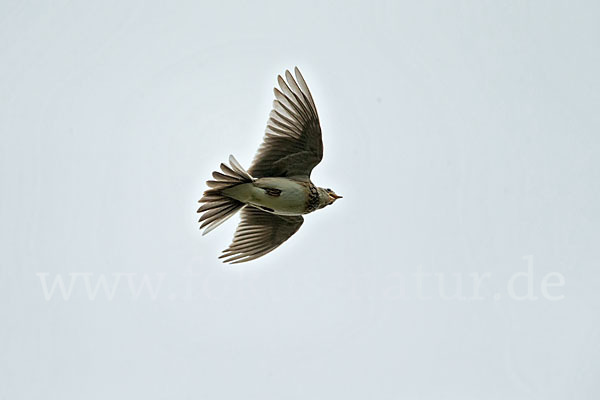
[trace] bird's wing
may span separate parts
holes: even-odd
[[[293,177],[301,179],[308,179],[312,170],[321,160],[323,156],[323,147],[318,115],[312,96],[300,72],[296,66],[295,71],[296,80],[287,69],[285,75],[287,82],[279,75],[277,79],[281,90],[274,88],[275,98],[263,141],[248,172],[254,177]]]
[[[303,222],[303,216],[282,216],[264,212],[252,206],[245,206],[241,212],[241,221],[236,230],[232,243],[223,253],[219,258],[225,258],[222,262],[237,263],[249,261],[265,255],[279,246],[288,239],[299,229]]]

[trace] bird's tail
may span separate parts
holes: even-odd
[[[231,154],[229,160],[230,166],[223,163],[219,164],[222,172],[214,171],[212,175],[214,179],[206,182],[210,189],[205,191],[198,203],[204,203],[196,212],[203,213],[198,221],[202,223],[200,229],[205,228],[203,235],[207,234],[232,216],[244,206],[244,203],[222,194],[222,190],[244,183],[252,182],[253,178],[249,174]]]

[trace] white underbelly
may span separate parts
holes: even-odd
[[[305,213],[308,197],[308,192],[303,184],[296,181],[285,178],[260,178],[253,183],[243,184],[227,190],[226,194],[243,202],[273,213],[280,215],[301,215]],[[270,194],[265,188],[275,189],[280,191],[279,195]]]

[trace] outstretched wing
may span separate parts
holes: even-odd
[[[219,258],[225,258],[224,262],[228,262],[234,264],[249,261],[265,255],[279,246],[288,239],[299,229],[303,222],[303,216],[281,216],[262,211],[252,206],[245,206],[241,212],[241,221],[236,230],[232,243],[223,253]]]
[[[263,141],[248,172],[254,177],[284,177],[309,178],[312,170],[323,158],[323,147],[318,115],[315,105],[309,90],[300,72],[296,66],[295,71],[296,80],[287,69],[285,75],[287,82],[279,75],[278,82],[281,90],[274,88],[275,98]]]

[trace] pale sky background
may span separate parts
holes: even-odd
[[[600,349],[600,161],[600,7],[597,2],[520,1],[257,2],[3,1],[0,9],[0,399],[593,399],[600,398]],[[196,207],[212,171],[232,153],[247,168],[262,138],[278,73],[299,66],[313,94],[321,118],[325,150],[324,161],[313,171],[313,181],[345,196],[333,205],[308,216],[299,232],[268,257],[234,267],[222,265],[216,258],[229,243],[239,217],[235,217],[204,238],[198,229]],[[91,300],[86,282],[93,287],[103,276],[115,291],[108,297],[102,289]],[[52,295],[43,291],[59,278],[74,289],[64,299],[57,285]],[[133,294],[145,275],[156,290]],[[471,274],[486,276],[475,296]]]

